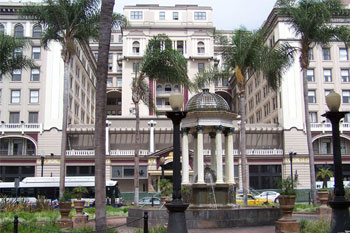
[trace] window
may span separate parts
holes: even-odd
[[[204,71],[204,63],[198,63],[198,72],[201,73]]]
[[[40,73],[39,69],[32,69],[31,72],[31,76],[30,81],[39,81],[40,79]]]
[[[9,123],[19,123],[20,119],[20,113],[18,112],[10,112],[9,115]]]
[[[350,82],[349,71],[348,69],[341,69],[341,74],[342,82]]]
[[[107,87],[112,87],[113,85],[113,78],[109,77],[107,79]]]
[[[322,48],[323,60],[331,60],[330,48]]]
[[[249,181],[250,187],[254,188],[255,189],[275,189],[278,187],[277,184],[277,180],[281,179],[282,177],[282,172],[281,165],[249,165],[249,175],[250,173]]]
[[[40,59],[41,47],[32,47],[32,59]]]
[[[176,50],[180,52],[182,54],[184,54],[184,41],[176,41]]]
[[[110,53],[109,52],[108,57],[109,60],[113,59],[113,55],[114,54]]]
[[[201,41],[197,43],[197,50],[198,54],[204,54],[205,52],[205,47],[204,42]]]
[[[11,90],[11,103],[16,103],[14,104],[20,103],[20,97],[21,91],[19,90]]]
[[[163,91],[162,86],[163,85],[157,85],[156,90],[156,92],[162,92]]]
[[[179,20],[179,13],[177,12],[173,12],[173,20]]]
[[[313,52],[313,48],[310,48],[308,52],[308,59],[310,60],[314,60]]]
[[[28,119],[28,123],[38,123],[38,112],[29,112]]]
[[[162,106],[163,105],[162,101],[163,103],[162,99],[157,99],[156,102],[157,107],[158,106]]]
[[[315,80],[314,74],[314,70],[312,69],[308,69],[307,72],[307,81],[310,82],[314,82]]]
[[[133,72],[135,73],[139,71],[139,63],[133,63]]]
[[[114,41],[114,35],[111,35],[110,40],[111,43],[115,42]]]
[[[36,38],[40,38],[42,35],[42,29],[41,25],[35,25],[33,28],[33,37]]]
[[[159,20],[165,20],[165,13],[166,12],[163,11],[159,12]]]
[[[350,103],[350,90],[343,90],[342,93],[342,102],[345,103]]]
[[[206,20],[206,12],[194,12],[194,19],[197,20]]]
[[[324,69],[323,72],[324,78],[324,82],[332,82],[332,80],[331,69]]]
[[[308,103],[316,103],[316,91],[314,90],[309,90],[308,93]]]
[[[347,61],[348,59],[348,53],[346,48],[339,48],[339,57],[340,61]]]
[[[345,113],[344,122],[346,123],[350,123],[350,115],[348,112],[346,115]]]
[[[109,98],[107,98],[107,105],[117,105],[117,99],[113,97]]]
[[[23,37],[24,35],[24,30],[22,25],[21,24],[17,24],[14,29],[14,37],[19,38],[19,37]]]
[[[39,103],[39,90],[30,90],[30,99],[29,103]]]
[[[142,20],[143,16],[143,12],[141,11],[131,11],[131,17],[130,15],[131,19]]]
[[[331,90],[325,90],[325,100],[326,98],[329,94],[330,94]]]
[[[113,63],[108,63],[108,67],[109,71],[112,71],[113,69]]]
[[[23,48],[21,47],[17,48],[14,50],[14,57],[22,57],[23,53]]]
[[[123,42],[123,35],[118,35],[118,42],[121,43]]]
[[[132,47],[133,51],[132,49],[133,54],[139,54],[140,52],[140,43],[138,41],[134,41]]]
[[[122,77],[117,77],[117,87],[122,87]]]
[[[165,92],[171,92],[172,90],[171,85],[170,84],[166,84],[165,87]]]
[[[317,123],[317,112],[309,112],[309,117],[310,123]]]
[[[179,85],[174,85],[173,90],[176,92],[180,92],[180,88]]]
[[[4,34],[5,33],[5,29],[3,24],[0,23],[0,33]]]

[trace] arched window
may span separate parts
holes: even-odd
[[[172,89],[170,84],[166,84],[165,87],[165,92],[171,92]]]
[[[173,88],[175,92],[179,92],[180,90],[179,85],[174,85],[174,88]]]
[[[5,29],[4,25],[0,23],[0,33],[6,34],[5,33]]]
[[[197,50],[198,54],[204,54],[205,53],[205,49],[204,42],[200,41],[201,42],[198,42],[197,46]]]
[[[24,29],[22,25],[21,24],[17,24],[14,29],[14,37],[19,38],[19,37],[23,37],[24,35]]]
[[[134,55],[135,54],[139,54],[140,50],[140,43],[138,41],[134,41],[132,46],[133,50]]]
[[[40,38],[42,35],[42,29],[41,25],[34,25],[33,28],[33,37],[36,38]]]
[[[162,85],[157,85],[156,90],[156,92],[162,92],[163,90]]]

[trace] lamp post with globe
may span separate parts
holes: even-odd
[[[333,148],[334,172],[335,187],[334,188],[334,198],[332,201],[328,201],[332,209],[331,228],[331,233],[343,232],[350,229],[350,225],[349,212],[350,202],[345,199],[345,192],[343,182],[342,162],[340,145],[339,122],[349,112],[339,111],[341,100],[341,96],[333,91],[326,97],[326,102],[329,109],[326,113],[322,115],[331,121],[332,127]]]

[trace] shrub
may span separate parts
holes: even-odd
[[[306,220],[304,219],[300,221],[301,233],[329,233],[330,231],[330,220],[321,218],[322,219],[314,220]]]

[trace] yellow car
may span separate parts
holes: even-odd
[[[249,194],[247,196],[248,201],[248,205],[250,206],[261,205],[267,203],[266,198],[264,199],[256,199],[253,195]],[[243,194],[237,194],[236,197],[236,203],[240,205],[243,205]],[[273,201],[272,200],[268,200],[268,203],[273,203]]]

